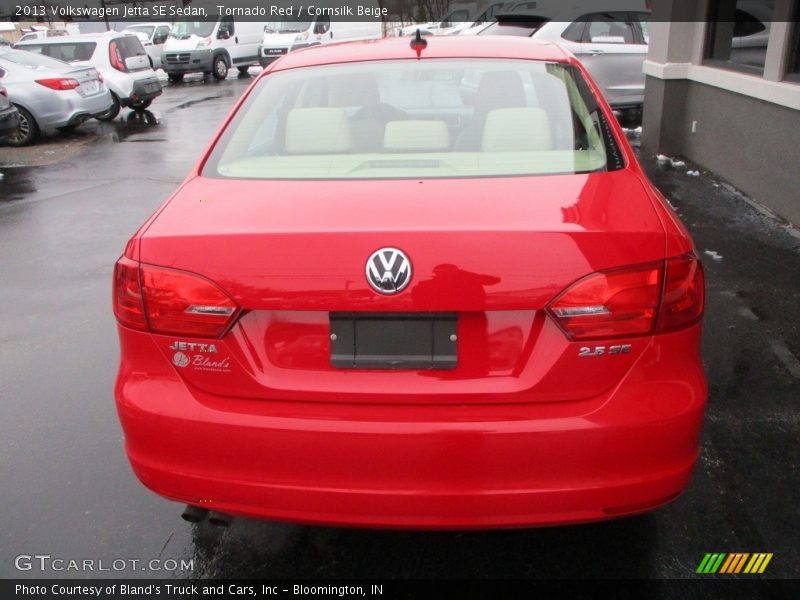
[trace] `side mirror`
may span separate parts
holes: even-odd
[[[228,29],[226,27],[225,29],[221,29],[218,31],[217,38],[221,40],[226,40],[230,38],[230,34]]]

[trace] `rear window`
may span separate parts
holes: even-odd
[[[474,177],[592,172],[622,167],[620,156],[606,121],[578,70],[567,65],[523,60],[465,60],[434,59],[423,61],[377,61],[279,71],[262,78],[223,134],[204,170],[204,175],[231,178],[282,179],[336,179]]]
[[[44,55],[61,61],[70,63],[87,61],[91,60],[97,45],[95,42],[68,42],[66,43],[28,44],[24,45],[24,50]]]
[[[0,60],[4,60],[20,66],[31,68],[54,68],[59,69],[65,67],[65,63],[61,61],[45,56],[39,54],[34,50],[33,52],[18,50],[10,50],[0,52]]]
[[[126,35],[115,39],[120,57],[123,61],[130,57],[146,55],[146,52],[138,37],[131,35]]]
[[[545,18],[530,17],[525,19],[499,20],[491,24],[479,32],[479,35],[494,35],[507,36],[530,37],[549,20]]]

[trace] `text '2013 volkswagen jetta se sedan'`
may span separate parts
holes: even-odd
[[[505,527],[589,521],[648,511],[675,499],[687,485],[697,456],[707,389],[699,351],[704,294],[703,270],[688,233],[641,170],[601,93],[575,58],[553,45],[508,38],[439,38],[352,43],[294,52],[275,63],[250,86],[189,178],[130,240],[114,271],[114,301],[122,352],[115,394],[130,463],[143,484],[167,498],[226,514],[314,523],[423,528]],[[461,81],[479,81],[477,92],[462,94]]]

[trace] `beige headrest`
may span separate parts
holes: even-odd
[[[322,154],[343,153],[351,151],[353,147],[353,135],[345,111],[340,108],[300,108],[291,110],[287,116],[285,147],[287,154]]]
[[[384,149],[388,151],[413,151],[428,152],[445,151],[450,148],[450,142],[449,133],[445,122],[436,120],[401,120],[388,122],[385,127],[384,138]]]
[[[544,109],[531,107],[529,108],[509,108],[492,110],[488,113],[484,127],[481,150],[485,152],[509,152],[544,151],[553,149],[548,115]]]

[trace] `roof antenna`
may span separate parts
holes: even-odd
[[[416,31],[415,38],[411,41],[410,45],[412,49],[416,52],[418,60],[421,57],[422,51],[426,48],[428,44],[427,40],[422,37],[419,27]]]

